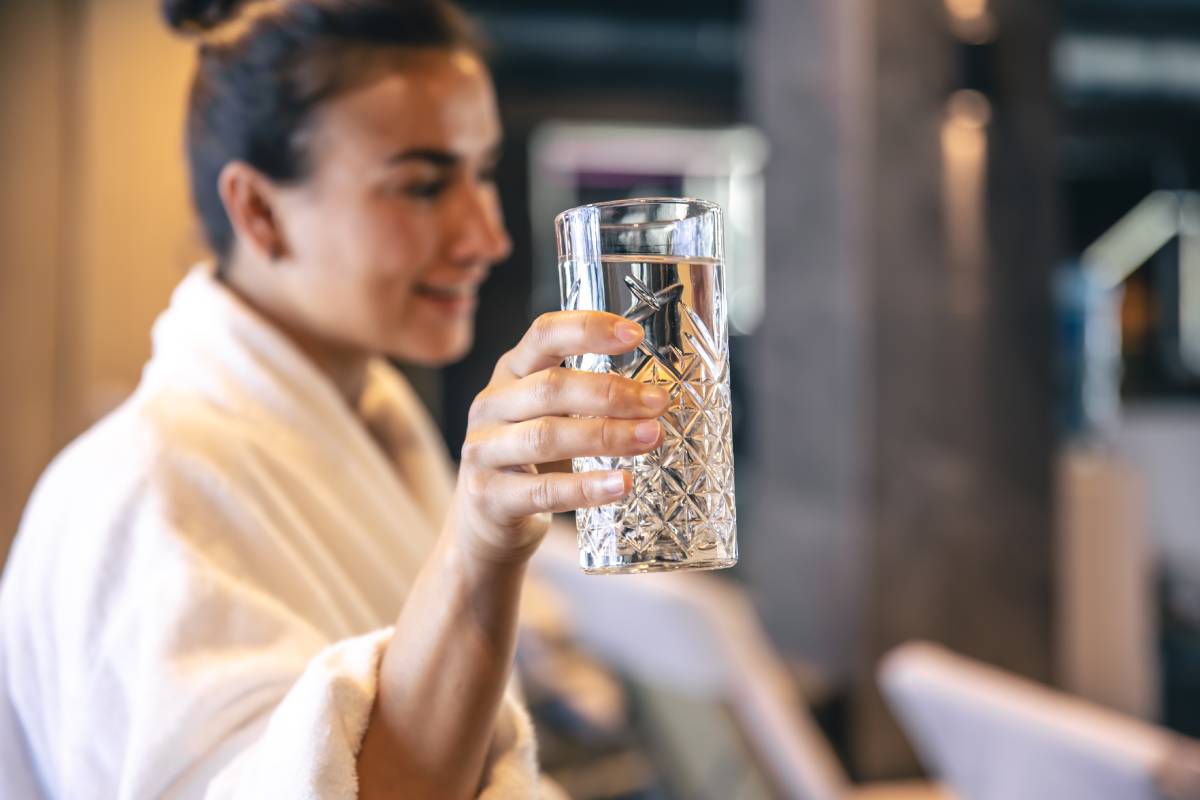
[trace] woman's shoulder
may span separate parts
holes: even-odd
[[[22,548],[47,552],[86,552],[96,547],[113,547],[116,539],[129,540],[135,518],[155,514],[169,520],[178,508],[196,507],[208,495],[219,494],[245,478],[235,474],[252,456],[255,441],[233,417],[192,398],[160,394],[146,398],[136,394],[69,444],[43,472],[25,509],[14,550],[15,557]]]
[[[246,580],[241,554],[263,501],[270,493],[257,488],[246,452],[255,446],[227,415],[186,398],[156,397],[149,402],[135,397],[105,417],[66,447],[44,472],[27,505],[0,583],[0,632],[1,639],[21,629],[24,620],[34,619],[60,636],[79,634],[72,641],[81,648],[92,647],[108,623],[142,613],[136,607],[163,586],[220,574]]]
[[[102,496],[111,498],[155,483],[155,479],[183,469],[194,470],[207,462],[226,461],[254,447],[254,439],[249,428],[221,409],[193,396],[158,392],[148,396],[136,393],[76,438],[53,459],[39,482],[38,490],[60,495],[65,492],[77,498],[91,496],[91,488],[99,489]]]

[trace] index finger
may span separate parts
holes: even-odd
[[[643,329],[639,324],[612,313],[596,311],[560,311],[544,313],[536,319],[516,347],[504,356],[498,365],[519,378],[557,365],[569,356],[591,353],[614,355],[631,351],[643,337]]]

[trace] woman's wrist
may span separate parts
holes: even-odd
[[[508,647],[519,606],[522,588],[529,558],[519,558],[514,554],[497,555],[488,547],[481,547],[464,531],[451,529],[441,541],[435,558],[440,562],[441,586],[444,602],[457,607],[466,615],[461,621],[469,623],[459,629],[464,644],[478,646],[477,656],[502,660],[512,659]]]
[[[456,503],[447,521],[448,541],[471,570],[480,573],[507,573],[516,570],[523,571],[541,543],[549,527],[550,514],[537,514],[524,518],[512,526],[501,526],[463,507],[467,503]]]

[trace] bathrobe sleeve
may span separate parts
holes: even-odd
[[[132,737],[126,759],[132,784],[147,789],[132,796],[157,796],[155,783],[169,796],[203,796],[211,800],[278,798],[337,800],[357,797],[356,758],[375,697],[380,657],[392,634],[390,628],[331,644],[268,596],[190,553],[175,569],[165,571],[154,610],[142,605],[140,659],[134,671],[139,684],[130,688],[132,730],[150,734]],[[536,798],[536,767],[531,727],[521,707],[509,698],[503,710],[500,728],[502,738],[484,797]]]
[[[390,628],[333,642],[301,611],[264,587],[262,576],[246,568],[239,547],[263,520],[248,503],[230,501],[234,486],[224,474],[196,462],[161,458],[127,487],[83,488],[76,479],[53,480],[39,490],[6,578],[4,609],[11,698],[22,721],[35,770],[51,797],[71,798],[348,799],[357,797],[356,758],[375,697],[380,656],[392,634]],[[528,717],[516,700],[505,698],[481,797],[491,800],[539,797],[534,740]]]
[[[378,660],[392,632],[386,630],[332,644],[305,665],[303,672],[270,715],[263,731],[207,784],[205,796],[214,800],[230,798],[353,798],[357,796],[355,760],[374,698]],[[488,778],[481,797],[487,800],[539,797],[532,729],[523,708],[510,697],[506,697],[497,729],[497,747],[489,766]]]

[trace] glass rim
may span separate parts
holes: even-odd
[[[555,223],[561,223],[581,212],[591,210],[603,211],[604,209],[624,206],[633,207],[640,205],[679,205],[694,206],[700,209],[699,213],[676,220],[660,220],[631,223],[598,223],[604,226],[641,226],[657,224],[673,224],[711,212],[721,212],[721,206],[715,202],[698,198],[657,196],[652,197],[626,198],[585,204],[565,210],[556,215]]]

